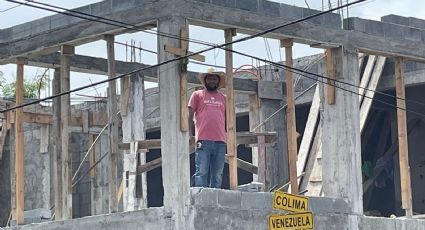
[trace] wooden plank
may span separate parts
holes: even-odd
[[[174,47],[174,46],[169,44],[165,44],[164,49],[167,53],[168,52],[172,53],[178,56],[185,56],[188,54],[193,54],[193,52],[188,51],[187,54],[185,50],[178,48]],[[205,56],[198,54],[194,55],[189,57],[189,58],[200,62],[205,62]]]
[[[118,211],[117,192],[117,165],[118,143],[118,122],[116,119],[117,111],[116,82],[111,80],[108,84],[108,122],[110,126],[108,130],[109,138],[109,203],[109,212],[113,213]],[[108,79],[115,77],[115,62],[114,39],[114,35],[105,35],[105,39],[107,43],[108,72]]]
[[[125,116],[127,115],[129,99],[130,91],[130,86],[131,82],[130,80],[130,76],[126,76],[120,79],[121,85],[121,99],[120,103],[121,107],[120,112],[121,116]]]
[[[359,97],[360,105],[362,102],[364,97],[365,91],[365,89],[368,85],[370,80],[371,74],[374,68],[377,57],[378,56],[373,55],[369,55],[367,63],[364,71],[362,75],[362,78],[360,82],[359,93]]]
[[[233,77],[233,61],[232,44],[226,46],[225,56],[226,76],[227,74],[226,85],[226,108],[227,142],[227,152],[229,156],[229,170],[230,190],[236,190],[238,185],[237,170],[237,157],[236,134],[236,125],[235,102],[234,92]],[[231,43],[232,39],[236,34],[236,29],[225,29],[225,43]]]
[[[249,127],[251,132],[255,132],[255,130],[254,130],[258,125],[260,121],[259,108],[259,99],[256,93],[252,95],[249,95]],[[252,164],[258,167],[258,163],[259,157],[258,147],[251,147],[252,157]],[[258,181],[258,177],[257,175],[253,175],[253,181]]]
[[[89,160],[89,166],[90,168],[94,167],[95,161],[95,156],[94,152],[95,146],[93,146],[93,147],[90,151],[88,156]],[[94,141],[94,135],[90,134],[88,136],[88,144],[89,148],[93,145]],[[95,178],[95,170],[91,170],[90,173],[90,178],[93,179]]]
[[[406,120],[406,110],[405,96],[404,73],[404,64],[402,58],[397,57],[395,60],[395,73],[396,83],[397,109],[397,123],[398,131],[399,153],[400,175],[401,186],[402,204],[403,209],[405,209],[406,215],[407,217],[411,218],[413,214],[412,203],[412,193],[411,186],[410,169],[408,155],[407,125]]]
[[[162,162],[162,158],[160,157],[155,159],[137,167],[137,174],[139,174],[150,171],[159,167],[161,167]],[[258,172],[258,167],[248,162],[244,161],[240,159],[237,159],[237,164],[236,162],[237,167],[238,167],[243,170],[253,174],[257,174]],[[228,154],[226,154],[225,157],[225,163],[229,163],[230,158]],[[194,151],[194,147],[192,152],[191,150],[191,155]]]
[[[369,112],[373,102],[373,100],[378,83],[380,78],[382,74],[386,59],[385,57],[379,56],[376,61],[375,66],[373,69],[370,81],[367,87],[369,89],[366,93],[365,91],[365,96],[363,99],[363,103],[361,104],[360,113],[360,132],[362,133],[364,129]]]
[[[61,148],[62,160],[61,164],[62,170],[62,176],[61,180],[63,188],[62,189],[62,219],[72,219],[72,166],[71,145],[69,144],[70,138],[69,128],[71,111],[70,104],[70,95],[69,94],[61,96],[61,140]],[[60,82],[61,92],[65,92],[70,90],[70,58],[73,54],[73,49],[69,46],[65,45],[61,47],[61,61],[60,78]]]
[[[24,211],[25,207],[24,202],[24,190],[25,192],[24,179],[25,174],[24,167],[24,152],[25,154],[24,145],[24,141],[23,116],[23,108],[18,108],[20,109],[16,109],[15,116],[15,170],[14,174],[16,178],[16,213],[14,217],[18,224],[24,224]],[[16,94],[16,105],[19,105],[23,103],[24,93],[24,61],[19,60],[17,64]]]
[[[305,128],[298,155],[297,166],[297,174],[303,173],[306,165],[307,164],[308,154],[310,150],[312,145],[313,139],[317,132],[315,132],[318,122],[318,118],[320,107],[319,85],[317,84],[310,109]]]
[[[259,136],[258,139],[258,174],[257,172],[258,178],[258,182],[260,182],[264,184],[266,183],[266,154],[265,137],[263,136]]]
[[[183,132],[187,132],[189,129],[189,114],[187,106],[188,101],[187,96],[187,89],[188,91],[187,84],[187,63],[182,63],[182,65],[186,65],[186,69],[180,72],[180,130]],[[188,39],[189,35],[187,29],[183,28],[180,31],[180,35],[181,39]],[[187,52],[188,50],[188,41],[186,40],[180,40],[180,45],[181,49]]]
[[[325,53],[326,60],[326,64],[328,77],[327,91],[328,97],[328,104],[331,105],[335,104],[335,81],[331,79],[336,79],[337,77],[335,72],[332,54],[331,49],[327,49]]]
[[[286,120],[287,124],[287,132],[289,168],[289,174],[291,185],[291,194],[298,194],[297,172],[296,168],[297,154],[297,139],[296,124],[295,105],[294,92],[293,73],[289,69],[285,69],[286,84],[287,106],[286,112],[287,118]],[[292,52],[293,40],[291,39],[281,40],[281,44],[285,49],[285,64],[290,67],[293,67],[293,61]]]
[[[61,220],[63,215],[62,214],[63,209],[62,184],[62,171],[61,138],[61,131],[60,127],[61,123],[61,97],[57,97],[53,99],[53,123],[52,127],[53,145],[53,176],[54,192],[55,216],[55,220]],[[59,94],[61,89],[60,84],[60,69],[56,68],[54,72],[54,77],[52,86],[52,90],[54,95]]]

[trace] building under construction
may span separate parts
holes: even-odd
[[[43,9],[57,10],[58,14],[0,30],[0,64],[16,64],[16,99],[0,101],[1,118],[0,147],[0,225],[17,229],[295,229],[272,223],[270,216],[293,215],[274,208],[273,192],[278,191],[309,197],[308,208],[314,220],[314,229],[425,229],[425,182],[425,141],[425,96],[421,93],[425,86],[425,20],[391,15],[382,17],[380,21],[352,18],[343,19],[337,14],[262,0],[106,0],[69,11],[32,0],[22,4]],[[194,143],[189,134],[187,98],[200,85],[196,77],[198,73],[186,70],[189,60],[205,61],[202,51],[224,48],[227,84],[223,91],[227,96],[227,153],[222,189],[191,188],[194,160]],[[151,65],[115,60],[115,36],[141,31],[155,32],[157,39],[157,64]],[[108,95],[93,102],[71,105],[70,94],[79,90],[70,88],[71,72],[107,75]],[[285,62],[274,62],[244,54],[233,48],[234,43],[243,42],[234,38],[237,33],[279,40],[285,55]],[[54,69],[52,87],[51,106],[41,103],[45,99],[28,101],[23,96],[25,65]],[[226,45],[211,45],[189,38],[189,25],[222,30]],[[75,54],[75,47],[105,39],[107,59]],[[294,59],[292,53],[294,42],[323,50],[322,54]],[[264,65],[237,70],[233,64],[233,53],[260,60]],[[190,52],[189,41],[211,46],[200,52]],[[158,88],[146,89],[145,82],[158,82]]]

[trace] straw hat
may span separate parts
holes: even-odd
[[[218,76],[220,80],[219,83],[218,88],[223,88],[225,86],[226,82],[226,74],[223,72],[217,71],[213,68],[209,68],[207,72],[206,73],[202,73],[198,75],[198,78],[202,85],[205,86],[205,79],[207,75],[214,75]]]

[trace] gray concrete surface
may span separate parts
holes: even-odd
[[[190,223],[178,229],[196,230],[200,229],[205,230],[241,229],[258,230],[268,230],[268,216],[271,214],[285,214],[281,211],[273,210],[272,205],[273,193],[249,193],[245,192],[224,190],[200,188],[191,188],[191,204],[189,208],[190,216]],[[361,215],[353,215],[348,213],[347,203],[340,199],[317,197],[310,197],[310,207],[314,215],[314,222],[315,230],[351,230],[355,229],[366,230],[425,230],[425,220],[421,220],[397,218],[393,219],[389,218],[366,217]],[[163,208],[150,208],[138,211],[103,215],[82,218],[78,219],[38,224],[34,224],[10,228],[16,230],[34,230],[67,229],[72,230],[89,229],[94,230],[125,229],[172,229],[167,224],[170,217],[164,213]]]

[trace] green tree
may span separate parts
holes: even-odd
[[[39,95],[40,91],[46,88],[48,84],[48,80],[45,76],[47,70],[46,70],[43,75],[34,78],[30,80],[28,80],[24,78],[24,98],[31,99],[35,99],[39,97]],[[2,72],[0,70],[0,80],[1,96],[15,98],[16,94],[16,82],[7,82],[6,78],[4,77]]]

